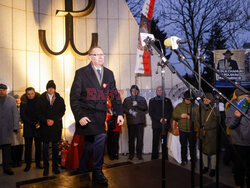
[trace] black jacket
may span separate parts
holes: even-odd
[[[34,134],[36,129],[35,126],[38,122],[37,113],[37,108],[36,108],[38,100],[40,96],[40,94],[36,92],[35,94],[35,98],[33,99],[28,99],[25,93],[21,98],[20,111],[20,116],[23,123],[24,124],[23,129],[23,136],[26,137],[31,137],[38,136]]]
[[[145,115],[147,113],[148,109],[147,103],[144,97],[140,96],[137,95],[134,100],[132,96],[125,98],[124,102],[123,103],[123,108],[125,115],[126,113],[127,124],[133,125],[138,124],[146,124],[146,120]],[[133,116],[129,111],[130,109],[134,110],[136,112],[136,116]],[[133,106],[133,101],[135,101],[137,102],[137,106]]]
[[[37,107],[38,113],[38,117],[40,124],[40,128],[41,140],[44,141],[58,141],[61,139],[62,129],[62,117],[64,116],[65,110],[65,106],[64,99],[58,94],[60,93],[55,93],[55,100],[52,106],[46,96],[47,92],[44,92],[41,96],[38,101],[38,109]],[[54,121],[54,123],[52,126],[48,126],[47,123],[47,119],[50,119]]]
[[[123,114],[122,110],[122,106],[120,96],[116,88],[116,85],[113,73],[112,71],[104,67],[103,68],[103,79],[101,85],[99,83],[95,73],[92,67],[91,62],[90,64],[76,71],[75,77],[71,88],[70,97],[70,102],[71,108],[75,118],[76,124],[76,134],[85,135],[94,135],[98,134],[105,133],[105,122],[107,106],[107,99],[109,94],[111,102],[118,116]],[[79,120],[84,117],[88,117],[92,122],[87,124],[86,126],[80,126]]]
[[[161,128],[161,125],[160,120],[162,117],[162,98],[158,96],[154,97],[155,98],[150,99],[149,104],[149,114],[152,120],[152,128]],[[165,117],[167,120],[167,128],[169,129],[171,125],[170,124],[170,120],[172,116],[173,108],[173,106],[171,100],[169,98],[165,98],[165,109],[164,113]]]
[[[228,61],[230,65],[230,66],[232,69],[230,70],[239,70],[237,62],[235,60],[229,59]],[[217,69],[225,69],[225,67],[224,67],[227,62],[226,63],[226,59],[222,59],[218,61]]]

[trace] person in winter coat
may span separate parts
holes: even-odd
[[[15,101],[16,99],[16,104],[18,111],[18,129],[17,131],[13,133],[13,142],[11,148],[11,152],[12,166],[15,167],[19,167],[21,166],[20,162],[22,161],[23,149],[23,125],[20,116],[20,105],[21,101],[19,95],[14,95]]]
[[[126,98],[125,99],[123,103],[123,109],[126,116],[128,128],[129,142],[129,158],[131,161],[134,157],[135,149],[135,137],[137,140],[136,151],[138,160],[139,159],[140,160],[144,159],[142,157],[143,141],[144,127],[146,123],[146,119],[145,114],[146,114],[148,110],[147,103],[145,98],[141,96],[139,96],[139,90],[138,86],[134,85],[132,85],[130,90],[131,96],[130,96]]]
[[[84,146],[79,166],[79,171],[85,174],[89,172],[89,162],[93,153],[94,155],[92,181],[96,183],[108,185],[108,179],[104,175],[103,171],[102,171],[106,137],[105,124],[107,105],[107,99],[110,95],[112,105],[117,113],[117,121],[120,126],[122,125],[124,121],[120,96],[118,91],[117,91],[115,79],[112,71],[103,66],[105,56],[101,47],[95,46],[88,51],[88,58],[91,62],[87,66],[83,67],[76,71],[75,76],[70,93],[70,105],[75,118],[76,125],[76,129],[75,133],[78,135],[84,135]]]
[[[181,165],[183,165],[183,166],[187,164],[187,145],[189,142],[189,148],[191,159],[191,160],[196,161],[196,134],[195,130],[199,127],[198,122],[196,118],[198,114],[198,107],[195,103],[194,108],[194,113],[195,125],[194,130],[192,133],[190,120],[191,104],[191,97],[190,92],[189,90],[184,93],[184,97],[183,102],[179,103],[175,108],[173,112],[173,118],[178,121],[178,126],[180,134],[180,138],[179,136],[181,147],[181,157],[182,161]]]
[[[48,152],[49,146],[49,142],[52,142],[52,170],[55,174],[59,174],[60,172],[58,166],[58,154],[59,152],[58,143],[61,139],[62,131],[62,117],[64,116],[65,110],[65,106],[64,99],[54,90],[56,90],[56,86],[53,80],[48,81],[48,82],[46,87],[47,91],[43,93],[39,99],[38,104],[38,117],[40,124],[40,129],[41,139],[43,143],[43,155],[44,167],[44,171],[43,175],[48,177],[49,169],[49,156]]]
[[[246,178],[246,183],[248,188],[250,187],[250,131],[250,120],[246,117],[241,114],[234,106],[230,105],[229,104],[226,114],[226,126],[230,128],[229,129],[230,135],[232,139],[233,151],[232,157],[233,163],[233,171],[235,183],[237,188],[244,187],[245,181]],[[239,89],[236,89],[235,92],[237,99],[232,101],[232,103],[241,108],[238,104],[240,100],[245,98],[248,102],[248,107],[246,104],[247,109],[245,109],[245,113],[249,116],[250,116],[250,92],[246,93]]]
[[[7,86],[4,84],[0,84],[0,149],[2,149],[2,161],[3,171],[5,174],[12,175],[15,173],[10,169],[11,149],[11,145],[13,137],[13,131],[16,132],[18,128],[18,113],[15,99],[7,94]]]
[[[162,114],[162,87],[157,87],[156,91],[157,95],[157,96],[149,100],[149,114],[152,120],[153,137],[152,148],[152,154],[151,158],[152,160],[160,158],[159,157],[159,145],[162,128],[162,120],[163,122]],[[164,115],[166,130],[166,132],[167,134],[171,126],[170,124],[171,116],[172,118],[173,107],[172,103],[170,99],[165,97],[164,104],[165,102]],[[168,158],[167,156],[169,155],[166,155],[167,159]]]
[[[21,97],[20,114],[24,125],[23,130],[23,135],[25,142],[25,160],[26,166],[24,170],[26,172],[30,170],[32,158],[32,144],[34,139],[35,149],[35,156],[36,168],[38,169],[42,169],[42,167],[40,163],[41,161],[41,141],[39,135],[40,129],[38,124],[37,109],[38,100],[40,96],[40,94],[36,92],[34,88],[33,87],[29,87],[25,89],[25,93]]]
[[[216,134],[217,120],[213,96],[211,93],[206,93],[203,99],[204,105],[205,103],[206,109],[202,107],[201,115],[202,119],[203,130],[202,131],[203,137],[202,144],[203,160],[203,164],[204,168],[203,169],[203,173],[207,173],[208,171],[208,160],[210,157],[210,161],[211,169],[209,175],[211,177],[215,176],[216,155]]]
[[[121,128],[117,122],[117,115],[112,106],[110,99],[108,99],[107,102],[107,108],[108,108],[107,112],[105,125],[108,127],[106,127],[107,131],[107,149],[110,160],[118,160],[119,158],[119,139]]]

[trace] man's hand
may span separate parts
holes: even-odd
[[[160,120],[160,123],[162,123],[163,119],[162,117]],[[164,118],[166,124],[167,120],[165,117],[165,120]]]
[[[237,110],[234,112],[234,116],[239,117],[241,117],[241,113]]]
[[[123,125],[124,121],[124,119],[122,115],[118,115],[117,120],[117,124],[118,122],[119,126]]]
[[[81,126],[84,126],[90,122],[92,121],[87,117],[84,117],[80,119],[79,122]]]
[[[47,119],[47,124],[48,126],[52,126],[54,123],[54,121],[50,119]]]
[[[181,118],[186,119],[190,119],[190,116],[187,114],[183,114],[185,113],[181,114]]]

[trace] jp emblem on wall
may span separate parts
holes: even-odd
[[[64,16],[65,18],[65,34],[66,32],[65,40],[66,38],[65,43],[63,48],[61,51],[57,52],[52,51],[49,47],[46,40],[46,31],[44,30],[39,30],[39,41],[41,46],[43,50],[47,55],[52,57],[55,56],[63,54],[65,52],[70,49],[75,56],[80,59],[87,55],[89,51],[83,52],[78,51],[76,47],[74,42],[73,19],[75,17],[80,17],[88,15],[92,12],[95,6],[95,0],[88,0],[88,3],[85,9],[78,11],[73,11],[73,5],[72,0],[65,0],[65,10],[57,10],[56,12],[56,16]],[[98,44],[98,34],[96,33],[92,33],[92,40],[90,48],[93,46],[97,46]]]

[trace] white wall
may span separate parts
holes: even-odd
[[[67,127],[74,122],[74,119],[69,104],[69,92],[74,76],[75,70],[88,64],[88,60],[78,60],[71,54],[64,54],[53,59],[49,57],[44,53],[39,44],[38,29],[46,29],[46,34],[47,42],[50,48],[55,51],[61,50],[64,44],[65,39],[64,22],[64,17],[55,17],[56,10],[64,10],[64,0],[0,0],[0,68],[1,72],[0,77],[0,81],[8,85],[10,91],[14,91],[15,94],[22,95],[26,87],[33,86],[38,92],[44,92],[48,80],[53,79],[57,86],[57,90],[65,100],[67,110],[64,119],[64,126]],[[98,43],[104,49],[105,57],[105,65],[113,71],[117,82],[117,88],[125,90],[122,95],[123,98],[127,96],[127,91],[135,82],[134,70],[136,58],[136,53],[138,30],[138,25],[127,8],[125,0],[96,0],[96,5],[93,12],[89,15],[85,17],[74,18],[74,31],[75,43],[78,50],[84,52],[88,49],[91,43],[91,33],[95,32],[98,33],[99,39]],[[161,79],[160,74],[155,74],[158,57],[152,57],[152,77],[138,77],[139,89],[154,89],[161,83]],[[147,114],[147,128],[145,128],[144,145],[144,152],[147,153],[151,151],[151,120]],[[122,128],[122,133],[120,141],[120,151],[124,153],[128,152],[127,129],[125,124]],[[180,81],[167,70],[166,86],[168,91],[174,88]],[[73,0],[74,10],[82,10],[86,5],[88,0]],[[148,96],[147,101],[152,96]]]

